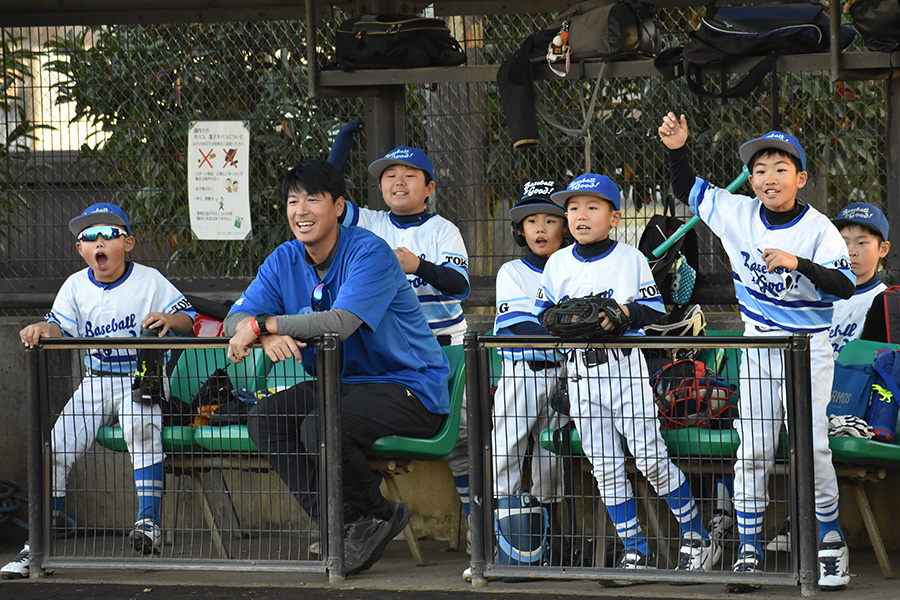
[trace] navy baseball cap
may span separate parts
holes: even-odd
[[[535,214],[549,214],[561,216],[565,216],[565,210],[551,198],[552,194],[565,190],[564,186],[557,181],[545,179],[527,181],[523,186],[522,194],[516,204],[509,210],[509,215],[514,223],[520,223],[525,217]]]
[[[765,149],[775,149],[780,150],[799,159],[802,171],[806,171],[806,156],[797,138],[788,134],[778,131],[772,131],[762,136],[746,142],[739,147],[739,155],[744,164],[750,166],[749,162],[756,153]]]
[[[102,223],[107,224],[117,224],[125,227],[127,233],[131,236],[130,226],[130,222],[125,212],[118,206],[108,203],[98,203],[88,207],[78,216],[70,220],[68,226],[73,235],[77,236],[85,229],[94,225]]]
[[[585,173],[569,183],[566,190],[552,194],[552,199],[563,206],[565,206],[569,198],[578,195],[589,195],[603,198],[611,202],[617,211],[620,210],[620,189],[608,176],[590,173]]]
[[[425,153],[421,149],[404,146],[399,146],[388,153],[382,158],[376,160],[367,167],[370,174],[376,177],[380,177],[384,171],[391,166],[401,164],[419,169],[427,173],[432,180],[434,180],[433,166],[431,161]]]
[[[887,241],[889,234],[889,224],[887,219],[882,211],[871,204],[862,202],[858,202],[849,205],[841,210],[838,215],[832,222],[839,229],[848,224],[856,224],[871,230],[880,235],[883,241]]]

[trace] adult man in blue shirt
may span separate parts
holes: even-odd
[[[376,235],[360,228],[340,226],[337,220],[344,210],[345,183],[338,169],[324,161],[312,160],[299,163],[285,175],[282,185],[289,225],[296,239],[280,245],[262,264],[255,279],[233,306],[225,322],[225,333],[230,336],[229,359],[240,363],[258,340],[272,361],[301,360],[308,371],[315,375],[314,356],[303,341],[328,332],[336,332],[342,341],[341,408],[345,536],[345,573],[350,575],[369,569],[380,557],[389,541],[406,527],[411,512],[405,505],[387,500],[380,493],[379,480],[371,469],[363,449],[382,436],[394,434],[428,437],[436,433],[449,409],[449,365],[391,248]],[[314,521],[320,518],[316,448],[316,381],[306,381],[264,399],[251,412],[248,427],[251,438]]]

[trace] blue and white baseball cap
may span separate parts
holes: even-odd
[[[376,160],[368,166],[368,172],[375,177],[379,178],[388,167],[399,164],[405,165],[419,169],[427,173],[432,180],[434,180],[433,166],[431,161],[425,153],[421,149],[404,146],[399,146],[388,153],[382,158]]]
[[[764,135],[746,142],[739,147],[739,155],[744,164],[750,166],[749,162],[756,153],[765,149],[778,149],[798,158],[801,164],[801,170],[806,172],[806,156],[797,138],[788,134],[778,131],[771,131]]]
[[[578,195],[588,195],[603,198],[611,202],[617,211],[620,210],[620,198],[621,194],[617,185],[608,177],[604,175],[589,173],[585,173],[570,182],[565,191],[555,193],[551,196],[554,201],[565,206],[569,198]]]
[[[856,224],[871,230],[880,235],[883,241],[887,241],[889,233],[889,223],[883,212],[878,208],[868,203],[858,202],[849,205],[841,210],[838,215],[832,222],[839,229],[848,224]]]
[[[539,179],[526,182],[523,186],[522,194],[516,204],[509,210],[509,215],[514,223],[520,223],[525,217],[535,214],[549,214],[561,216],[565,216],[565,209],[551,198],[552,194],[563,191],[564,187],[561,183],[550,179]]]
[[[85,229],[97,224],[115,224],[123,226],[128,234],[131,235],[130,226],[130,222],[125,212],[118,206],[108,203],[99,203],[91,205],[87,208],[78,216],[70,220],[68,226],[73,235],[77,236]]]

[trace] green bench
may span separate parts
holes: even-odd
[[[216,520],[209,496],[221,499],[224,506],[224,514],[239,525],[226,483],[221,475],[221,470],[235,467],[235,458],[211,455],[204,451],[204,438],[198,435],[198,429],[190,426],[164,426],[162,430],[163,448],[167,455],[164,464],[167,477],[190,475],[195,490],[200,492],[204,523],[210,532],[213,543],[222,558],[231,557],[222,539],[222,527]],[[250,356],[241,363],[236,364],[227,360],[227,348],[187,348],[179,355],[169,379],[171,396],[189,404],[212,372],[219,368],[225,368],[235,388],[259,389],[263,384],[271,363],[261,349],[253,349]],[[121,426],[102,426],[97,433],[97,441],[102,447],[121,452],[127,451]],[[164,507],[165,542],[170,545],[173,540],[173,525],[177,518],[172,492],[180,491],[180,486],[167,483]],[[218,490],[204,484],[203,473],[219,473],[213,484]],[[243,462],[260,460],[243,457],[236,460]]]

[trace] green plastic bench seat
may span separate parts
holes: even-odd
[[[258,448],[249,435],[246,425],[241,424],[222,426],[201,426],[194,430],[193,438],[195,443],[206,450],[225,453],[257,452]]]
[[[189,426],[168,426],[162,428],[162,441],[164,451],[168,453],[175,452],[185,452],[194,446],[194,429]],[[115,451],[127,451],[121,427],[115,426],[105,426],[98,429],[97,442],[102,446]]]
[[[895,468],[900,468],[900,445],[851,437],[837,437],[831,436],[828,441],[833,454],[833,462],[849,464],[874,465]]]
[[[694,458],[732,458],[736,456],[740,441],[736,430],[732,429],[718,430],[699,428],[680,428],[660,431],[671,457]],[[554,430],[545,429],[541,432],[540,443],[543,448],[556,453],[561,452],[554,439],[556,435]],[[572,451],[576,454],[583,454],[580,437],[578,430],[572,429]],[[786,433],[782,432],[779,443],[777,456],[782,457],[787,456],[788,444]]]
[[[189,404],[212,372],[219,368],[225,368],[235,388],[259,389],[263,386],[271,361],[260,348],[253,348],[250,356],[241,363],[233,363],[227,359],[227,348],[189,348],[182,352],[170,377],[170,395]],[[187,427],[187,432],[180,427],[163,427],[162,433],[164,450],[168,452],[187,451],[194,445],[194,435],[193,428]],[[102,427],[98,429],[97,442],[104,447],[116,451],[127,451],[120,425]]]
[[[441,428],[432,438],[418,438],[399,435],[386,436],[378,439],[364,451],[369,456],[426,460],[434,460],[444,457],[452,451],[458,441],[460,417],[465,389],[464,348],[460,345],[442,347],[450,362],[450,411]]]

